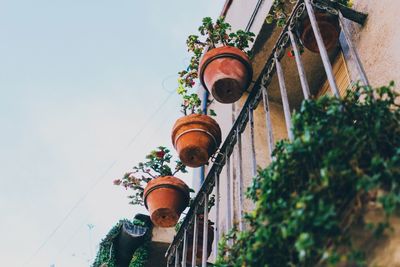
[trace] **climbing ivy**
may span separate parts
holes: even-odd
[[[256,204],[255,210],[246,215],[248,230],[241,232],[234,229],[221,240],[216,266],[266,266],[270,267],[303,266],[314,266],[318,263],[324,266],[344,265],[349,266],[366,266],[365,255],[352,244],[349,228],[355,221],[354,215],[358,214],[358,222],[365,226],[365,230],[380,236],[389,226],[389,219],[400,203],[400,107],[396,102],[397,95],[393,89],[395,84],[391,84],[374,90],[369,87],[356,85],[343,99],[325,96],[317,100],[308,100],[303,102],[300,110],[293,115],[293,128],[294,140],[290,142],[286,140],[278,143],[273,154],[274,159],[268,168],[259,171],[247,193]],[[385,215],[380,222],[364,223],[362,209],[353,203],[366,203],[374,200],[383,210]],[[349,209],[352,216],[347,216]]]
[[[101,241],[98,252],[92,267],[117,267],[116,260],[116,253],[114,245],[114,241],[120,232],[121,228],[124,223],[131,223],[135,225],[142,226],[146,226],[145,222],[144,222],[135,218],[132,222],[126,219],[123,219],[118,222],[108,233],[105,238]],[[136,249],[132,257],[129,267],[144,267],[147,261],[148,257],[148,249],[150,241],[150,235],[147,235],[145,241],[142,246]]]

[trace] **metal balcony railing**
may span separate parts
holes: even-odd
[[[266,63],[243,107],[215,158],[203,184],[196,196],[180,228],[166,253],[168,266],[183,267],[190,266],[194,267],[199,265],[196,259],[199,234],[199,214],[203,214],[202,247],[202,254],[201,267],[207,266],[208,226],[208,204],[211,193],[215,193],[215,204],[214,208],[215,220],[213,252],[217,254],[220,232],[219,227],[221,210],[220,209],[220,174],[224,168],[226,172],[226,192],[227,203],[231,203],[231,156],[236,145],[237,147],[237,170],[239,174],[238,193],[238,214],[243,214],[243,192],[242,133],[249,124],[250,130],[250,153],[252,176],[256,176],[256,158],[254,134],[254,111],[262,99],[265,114],[267,139],[270,153],[269,158],[273,161],[271,153],[274,148],[274,142],[268,97],[268,88],[275,73],[277,74],[287,131],[289,140],[293,140],[291,116],[285,81],[285,75],[281,65],[281,60],[287,47],[291,47],[294,52],[295,61],[304,99],[310,99],[310,90],[298,44],[297,28],[303,16],[308,16],[317,42],[324,69],[333,95],[339,98],[339,91],[335,81],[334,75],[327,51],[317,23],[314,11],[328,12],[338,17],[346,48],[355,65],[359,80],[365,85],[368,85],[368,81],[354,45],[352,44],[349,31],[346,25],[346,19],[362,24],[366,18],[366,15],[340,5],[334,1],[326,0],[302,0],[298,1],[277,40],[270,56],[266,59]],[[224,212],[227,220],[225,229],[229,230],[233,227],[232,216],[232,209],[229,204]],[[245,227],[240,219],[238,227],[241,231]],[[188,254],[189,238],[191,241],[192,252]],[[254,18],[254,13],[249,22],[248,28]]]

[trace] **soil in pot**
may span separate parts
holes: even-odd
[[[183,181],[178,178],[171,176],[162,176],[164,177],[159,177],[152,180],[148,183],[144,191],[144,203],[150,214],[150,218],[154,225],[161,227],[171,227],[175,225],[184,209],[188,206],[190,197],[189,194],[190,193],[189,188]]]
[[[327,51],[330,51],[336,47],[338,42],[340,31],[338,17],[328,13],[319,12],[315,12],[315,16]],[[312,52],[319,53],[319,49],[316,41],[309,17],[306,17],[303,22],[300,31],[300,35],[303,45]]]
[[[206,53],[200,63],[199,69],[200,71],[200,79],[202,84],[213,96],[219,103],[234,103],[242,96],[243,92],[247,89],[251,82],[253,72],[249,58],[244,52],[237,48],[229,46],[225,46],[221,47],[215,48]]]
[[[198,237],[197,242],[196,261],[196,265],[201,265],[202,260],[203,246],[204,223],[204,218],[202,214],[198,216]],[[187,258],[187,266],[191,266],[193,251],[193,227],[191,227],[188,232],[188,238],[187,243],[188,241],[186,260]],[[207,247],[207,257],[209,257],[211,253],[212,249],[212,245],[214,240],[214,229],[213,225],[214,223],[209,220],[208,222]]]
[[[171,136],[173,145],[177,151],[180,159],[185,166],[194,167],[199,167],[207,164],[209,159],[215,152],[218,148],[221,142],[221,130],[217,122],[209,116],[200,114],[190,114],[192,115],[185,116],[177,120],[173,128]]]

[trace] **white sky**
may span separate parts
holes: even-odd
[[[179,97],[173,94],[153,119],[148,120],[152,113],[175,89],[177,72],[183,68],[187,58],[185,44],[186,36],[196,32],[203,16],[217,17],[225,0],[180,1],[90,0],[0,0],[0,213],[0,244],[1,266],[41,266],[72,267],[89,266],[95,255],[99,241],[120,218],[132,218],[136,212],[145,210],[128,205],[127,191],[112,185],[112,180],[119,177],[144,157],[147,152],[159,144],[171,147],[170,130],[179,113]],[[68,214],[78,201],[87,196],[73,211],[68,218],[41,249],[36,253],[39,248]],[[148,125],[135,141],[130,143],[143,125]],[[94,228],[90,231],[87,224],[93,224]]]

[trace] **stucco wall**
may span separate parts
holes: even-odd
[[[400,32],[398,12],[400,9],[400,1],[396,0],[354,0],[354,9],[369,14],[364,26],[358,26],[352,22],[352,38],[358,50],[362,63],[372,86],[381,86],[393,80],[400,84],[400,54],[398,51],[400,47]]]
[[[400,0],[354,0],[354,8],[368,14],[368,18],[364,26],[360,26],[354,23],[348,23],[350,28],[353,41],[358,51],[368,77],[372,86],[378,86],[386,84],[392,80],[400,84],[400,54],[398,50],[400,46],[400,28],[397,13],[400,8]],[[392,220],[394,232],[388,233],[382,240],[374,240],[358,228],[353,228],[355,240],[368,252],[370,266],[400,266],[400,220],[396,218]],[[237,149],[235,149],[232,156],[231,173],[232,177],[231,188],[232,203],[226,203],[226,167],[220,175],[221,184],[220,221],[220,233],[225,232],[226,220],[226,211],[227,205],[232,205],[234,221],[238,221],[239,217],[238,210],[239,205],[238,194],[238,188],[239,176],[237,168]],[[255,113],[255,137],[257,165],[263,168],[269,164],[268,149],[265,124],[265,114],[261,102]],[[245,28],[256,4],[257,0],[233,1],[231,6],[226,16],[226,20],[232,25],[234,30]],[[241,109],[247,97],[247,93],[234,106],[215,103],[211,106],[218,112],[217,120],[221,127],[224,138],[231,128],[233,120]],[[242,135],[243,170],[243,182],[245,188],[250,185],[252,179],[251,168],[251,148],[249,126]],[[271,116],[275,141],[287,137],[282,107],[280,102],[270,102]],[[272,0],[265,0],[262,5],[251,29],[254,33],[258,33],[272,4]],[[246,199],[243,206],[246,211],[253,209],[253,203]],[[380,214],[372,210],[368,215],[370,219],[378,219]],[[215,219],[215,214],[211,213],[211,218]]]

